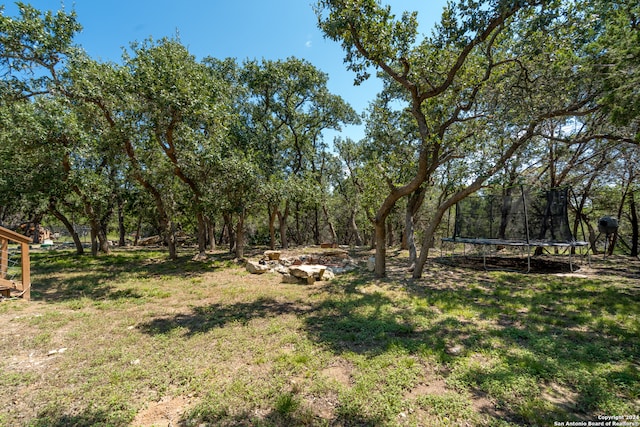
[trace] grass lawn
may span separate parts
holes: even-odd
[[[388,279],[378,280],[364,269],[311,285],[283,284],[278,274],[250,275],[220,251],[205,262],[192,261],[186,252],[178,261],[168,261],[165,253],[148,250],[116,250],[112,255],[94,258],[53,251],[32,254],[32,301],[13,300],[0,302],[0,426],[237,426],[286,426],[297,425],[340,426],[440,426],[553,426],[555,422],[596,422],[603,416],[640,416],[640,263],[614,258],[597,260],[573,274],[526,274],[465,269],[431,262],[423,280],[411,280],[408,272],[393,268]],[[391,265],[404,263],[401,254],[389,260]]]

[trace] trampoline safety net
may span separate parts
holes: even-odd
[[[484,239],[528,242],[571,243],[575,241],[570,229],[568,219],[568,188],[542,190],[517,186],[505,188],[498,191],[485,190],[462,200],[456,206],[455,224],[453,240],[458,239]]]

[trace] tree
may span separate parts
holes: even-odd
[[[461,2],[457,5],[449,4],[445,9],[440,23],[433,35],[417,44],[417,13],[404,13],[400,19],[395,19],[389,6],[384,7],[373,0],[320,0],[316,7],[320,27],[328,38],[341,42],[346,55],[347,68],[356,73],[356,83],[368,78],[370,67],[374,67],[386,75],[390,90],[402,95],[415,122],[419,138],[415,153],[416,165],[413,176],[402,184],[390,183],[388,194],[380,205],[374,218],[376,241],[376,256],[375,275],[385,276],[385,222],[397,201],[417,190],[443,164],[456,153],[455,147],[446,145],[445,135],[454,125],[473,119],[478,95],[501,71],[514,60],[494,56],[494,48],[504,37],[509,25],[521,11],[529,18],[543,10],[533,8],[545,2]],[[525,141],[518,140],[504,151],[506,158]],[[419,276],[422,270],[420,265],[413,274]],[[464,190],[458,197],[466,196]]]
[[[193,207],[197,220],[198,249],[204,255],[206,242],[206,207],[203,200],[207,183],[212,179],[209,161],[229,132],[227,123],[232,122],[234,113],[230,110],[231,86],[216,73],[216,68],[197,62],[187,49],[176,40],[163,39],[156,43],[149,41],[132,44],[132,55],[125,55],[125,67],[130,71],[130,95],[137,98],[138,113],[143,120],[140,128],[146,136],[140,141],[147,150],[160,149],[170,164],[176,177],[187,186],[193,198]]]
[[[640,107],[640,7],[636,1],[624,0],[613,3],[602,0],[586,0],[578,3],[583,18],[588,24],[593,36],[584,49],[588,59],[587,65],[601,86],[601,96],[599,100],[615,125],[632,126],[635,132],[635,141],[640,144],[640,129],[639,125]]]
[[[358,123],[358,118],[352,108],[338,96],[330,93],[327,88],[328,77],[307,61],[293,58],[282,61],[249,61],[243,66],[242,79],[249,91],[249,107],[247,113],[247,124],[262,158],[262,168],[266,181],[272,187],[267,193],[271,247],[275,247],[275,218],[279,219],[282,248],[288,248],[287,231],[287,221],[292,208],[301,206],[295,200],[316,186],[317,181],[304,179],[317,169],[316,158],[320,147],[321,134],[324,129],[339,129],[342,123]]]

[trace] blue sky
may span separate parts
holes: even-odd
[[[306,59],[329,76],[329,91],[341,96],[360,114],[381,88],[375,77],[357,87],[353,86],[353,74],[345,69],[343,62],[344,54],[339,44],[323,38],[312,9],[313,0],[74,0],[22,0],[41,10],[75,10],[84,29],[75,39],[94,59],[119,62],[123,50],[132,42],[146,39],[178,36],[182,43],[199,59],[208,56],[220,58],[233,57],[241,61],[248,59],[285,59],[292,56]],[[429,33],[433,25],[439,18],[446,0],[388,0],[393,12],[399,15],[405,10],[417,10],[422,34]],[[342,135],[360,140],[364,130],[359,126],[344,129]],[[5,2],[5,15],[15,15],[18,9],[13,2]],[[329,143],[336,134],[328,131],[325,136]]]

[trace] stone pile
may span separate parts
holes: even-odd
[[[259,260],[247,260],[246,265],[247,271],[253,274],[274,273],[281,273],[283,282],[288,283],[294,283],[311,284],[317,281],[326,281],[331,280],[338,274],[342,274],[354,270],[358,268],[357,263],[351,259],[346,251],[339,249],[328,251],[324,251],[320,254],[300,255],[292,257],[283,257],[280,251],[267,250]]]

